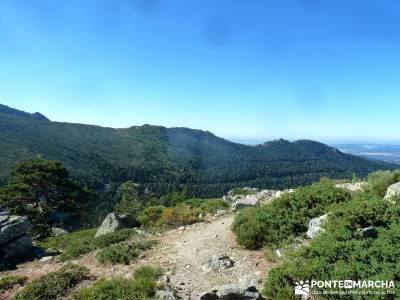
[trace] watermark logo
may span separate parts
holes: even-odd
[[[318,295],[322,294],[331,295],[395,295],[395,285],[394,281],[370,280],[308,280],[304,281],[295,281],[294,294],[303,296],[300,298],[308,298],[311,294]]]
[[[310,291],[310,285],[308,279],[307,281],[303,281],[295,282],[295,295],[305,295],[303,296],[309,295]]]

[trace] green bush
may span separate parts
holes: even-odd
[[[7,290],[10,289],[11,289],[16,285],[23,285],[26,283],[27,279],[27,277],[25,276],[15,276],[9,275],[11,276],[5,276],[1,278],[0,279],[0,293],[2,293]]]
[[[134,275],[133,279],[115,278],[108,280],[103,279],[97,282],[93,286],[86,288],[82,288],[73,295],[74,300],[80,300],[107,299],[129,300],[148,299],[154,296],[157,286],[156,279],[162,274],[160,269],[146,266],[137,270]]]
[[[59,237],[50,237],[38,244],[45,249],[51,249],[61,251],[60,260],[67,261],[81,256],[98,248],[103,248],[113,244],[127,240],[135,235],[135,231],[132,229],[123,229],[95,238],[96,229],[87,229],[66,234]]]
[[[106,234],[95,238],[95,243],[98,248],[103,248],[109,246],[109,245],[118,243],[126,240],[136,235],[136,231],[133,229],[123,228],[125,229],[118,230],[112,233]]]
[[[368,193],[381,197],[383,197],[386,193],[388,187],[393,184],[400,181],[400,170],[396,170],[392,171],[380,171],[372,173],[368,176],[368,185],[366,189]]]
[[[138,217],[139,222],[144,226],[147,227],[156,226],[162,214],[165,207],[161,205],[157,205],[159,206],[150,206],[146,208],[142,211]]]
[[[45,275],[33,281],[12,298],[16,300],[40,300],[45,299],[47,300],[58,299],[67,294],[69,290],[84,280],[88,278],[89,274],[89,270],[87,268],[76,265],[70,264],[64,266],[58,270]]]
[[[262,247],[265,245],[283,245],[289,243],[292,239],[305,233],[307,230],[310,219],[322,215],[327,212],[328,206],[334,203],[344,202],[350,200],[351,195],[347,190],[335,188],[332,181],[325,179],[320,182],[306,187],[298,188],[294,193],[286,194],[265,206],[244,209],[237,214],[232,228],[237,237],[238,243],[250,249],[254,249]]]
[[[115,245],[111,245],[101,250],[97,253],[96,257],[100,263],[105,264],[109,263],[114,264],[123,264],[127,265],[134,261],[139,255],[139,250],[131,244],[117,244]]]
[[[343,280],[347,279],[360,280],[393,280],[397,286],[396,294],[400,293],[398,283],[400,279],[400,266],[398,262],[400,255],[400,208],[388,202],[370,195],[363,193],[358,195],[350,202],[335,205],[330,211],[325,233],[313,240],[309,246],[296,251],[281,265],[270,271],[266,282],[264,292],[269,299],[294,299],[293,290],[295,281],[306,280]],[[373,225],[378,233],[378,237],[363,237],[358,229],[365,228]],[[336,299],[362,299],[351,295],[342,296],[335,295]],[[378,296],[369,296],[369,299],[383,299]],[[325,299],[322,295],[319,299]]]
[[[155,242],[153,240],[149,240],[144,238],[136,238],[136,239],[126,242],[118,244],[112,244],[99,251],[96,256],[96,257],[100,263],[105,264],[109,263],[114,264],[125,264],[127,265],[136,260],[139,255],[141,251],[145,250],[150,249]]]
[[[144,209],[139,215],[138,219],[142,226],[149,227],[162,227],[166,228],[192,224],[203,220],[197,216],[201,213],[205,214],[208,213],[215,214],[218,210],[229,208],[229,204],[221,199],[190,199],[171,207],[165,207],[160,205],[156,206],[150,206]]]

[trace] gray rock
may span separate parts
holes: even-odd
[[[203,270],[207,272],[218,270],[221,270],[230,268],[234,266],[234,262],[229,256],[225,255],[213,255],[207,259],[203,265]]]
[[[384,199],[388,200],[394,203],[399,203],[400,201],[400,182],[398,182],[388,187],[386,195],[385,194]]]
[[[258,271],[252,274],[248,274],[239,279],[239,283],[243,285],[252,286],[254,286],[259,284],[262,282],[261,277],[261,272]]]
[[[61,228],[53,227],[51,229],[51,236],[56,237],[64,235],[68,233],[69,232]]]
[[[0,234],[0,246],[5,244],[14,239],[17,237],[24,235],[27,231],[29,231],[31,227],[31,223],[28,221],[27,217],[15,216],[8,216],[7,220],[6,218],[6,214],[3,214],[2,217],[3,222],[1,223]]]
[[[368,227],[359,229],[358,230],[361,234],[363,237],[367,237],[376,238],[378,235],[378,230],[374,227]]]
[[[99,236],[115,232],[117,230],[123,228],[131,228],[137,226],[138,223],[136,219],[131,215],[130,214],[118,215],[113,212],[113,213],[108,214],[97,231],[95,237],[99,237]]]
[[[228,211],[226,210],[218,210],[215,215],[217,216],[221,216],[227,214]]]
[[[233,204],[232,202],[231,209],[234,211],[242,209],[247,207],[256,206],[260,206],[260,201],[261,199],[256,195],[248,195],[244,198],[243,198],[236,200]]]
[[[338,188],[345,189],[351,192],[356,192],[364,190],[362,189],[368,184],[365,182],[358,182],[354,183],[346,183],[336,184],[335,187]]]
[[[8,220],[9,216],[9,212],[7,211],[0,211],[0,224]]]
[[[18,257],[21,257],[25,255],[30,251],[33,246],[31,238],[26,235],[23,235],[9,242],[1,247],[0,251],[2,254],[2,258],[5,260]]]
[[[310,220],[308,230],[306,234],[307,236],[308,237],[312,239],[316,237],[319,234],[325,231],[324,226],[326,222],[328,215],[326,214],[321,216]]]
[[[263,299],[260,293],[255,286],[251,286],[240,284],[230,284],[213,288],[212,292],[203,293],[200,297],[201,300],[261,300]]]
[[[165,289],[161,290],[157,290],[155,294],[155,298],[157,299],[170,300],[176,300],[176,298],[173,291],[169,289]]]

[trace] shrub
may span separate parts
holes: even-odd
[[[161,225],[169,227],[175,227],[185,225],[189,225],[197,222],[200,220],[197,215],[195,211],[189,206],[185,205],[178,205],[180,206],[165,208],[163,211],[159,221]]]
[[[388,202],[367,194],[359,194],[353,200],[347,203],[335,205],[329,215],[326,231],[311,242],[310,247],[304,247],[294,253],[281,265],[271,270],[266,281],[264,292],[269,299],[294,299],[293,291],[294,281],[307,280],[342,280],[346,279],[361,280],[393,280],[396,284],[400,280],[398,260],[400,256],[400,250],[398,246],[400,242],[400,208]],[[368,226],[375,226],[378,232],[378,237],[363,237],[358,230]],[[356,296],[348,295],[344,296],[336,295],[336,299],[360,299]],[[380,296],[372,296],[367,299],[381,299]],[[399,286],[396,293],[400,292]]]
[[[400,170],[395,170],[393,171],[380,171],[372,173],[368,176],[368,185],[366,189],[367,189],[368,193],[381,197],[383,197],[386,193],[388,187],[393,184],[400,181]]]
[[[146,208],[142,211],[138,217],[139,222],[144,226],[148,227],[155,226],[158,222],[165,208],[164,206],[159,205],[157,206],[150,206]]]
[[[99,262],[103,264],[111,263],[112,264],[123,264],[127,265],[136,259],[139,255],[139,251],[134,245],[128,244],[117,244],[115,245],[111,245],[99,251],[96,256]]]
[[[89,272],[87,268],[76,265],[70,264],[64,266],[58,270],[45,275],[33,281],[25,287],[25,288],[15,295],[13,299],[18,300],[40,300],[44,299],[48,300],[60,298],[62,295],[66,295],[69,290],[84,280],[88,278]]]
[[[118,243],[126,240],[132,237],[137,234],[136,233],[134,229],[123,228],[125,229],[118,230],[112,233],[106,234],[95,238],[95,243],[98,248],[103,248],[109,246],[109,245]]]
[[[5,276],[1,278],[0,279],[0,293],[2,293],[7,290],[10,289],[11,289],[16,285],[23,285],[26,283],[27,279],[27,277],[25,276]]]
[[[83,288],[76,292],[73,297],[77,300],[108,299],[131,300],[145,299],[153,297],[155,293],[157,284],[156,281],[161,274],[161,269],[145,266],[136,271],[133,279],[115,278],[108,280],[103,279],[97,282],[92,286],[87,288]]]
[[[330,204],[348,201],[351,197],[350,193],[346,190],[335,188],[333,182],[325,179],[318,183],[305,187],[297,189],[294,193],[286,194],[265,206],[244,209],[237,214],[232,228],[237,237],[238,243],[250,249],[254,249],[259,248],[265,245],[283,245],[288,243],[295,237],[304,234],[307,230],[310,219],[325,214]]]
[[[64,252],[60,255],[60,260],[65,261],[79,257],[98,248],[103,248],[113,244],[121,242],[126,240],[135,235],[135,231],[132,229],[123,229],[95,238],[96,229],[88,229],[71,233],[58,237],[50,237],[38,244],[45,249],[52,249]]]

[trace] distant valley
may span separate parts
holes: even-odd
[[[357,144],[338,144],[332,145],[335,147],[342,151],[342,152],[360,156],[371,159],[386,161],[386,162],[400,164],[400,144],[376,144],[372,143],[366,144],[365,143],[361,144]]]

